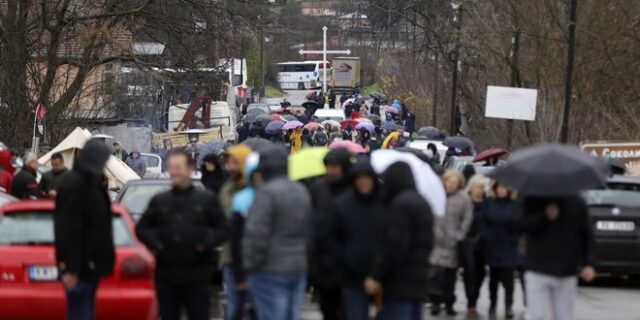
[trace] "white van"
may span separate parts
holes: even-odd
[[[333,120],[339,122],[346,120],[345,113],[344,115],[344,110],[340,109],[317,109],[314,114],[313,116],[319,118],[321,122],[322,121],[329,120]]]

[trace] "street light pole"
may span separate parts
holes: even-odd
[[[260,49],[260,60],[259,64],[260,66],[260,73],[259,71],[260,79],[260,85],[259,94],[261,99],[264,95],[264,44],[263,27],[261,23],[262,22],[258,22],[260,23],[259,27]]]
[[[326,102],[327,92],[327,32],[328,28],[324,25],[322,29],[323,31],[323,90],[323,106]]]
[[[458,75],[459,55],[460,49],[459,47],[461,27],[462,13],[462,5],[458,4],[456,15],[456,26],[455,24],[456,31],[456,35],[454,47],[452,66],[452,90],[451,103],[450,118],[451,116],[450,128],[451,130],[449,134],[453,136],[457,134],[458,128],[456,118],[458,111],[457,101],[458,95],[457,91],[458,83]]]
[[[568,53],[566,70],[565,91],[565,96],[563,117],[561,131],[561,143],[568,143],[569,120],[570,116],[572,95],[574,61],[575,59],[575,37],[577,21],[577,12],[578,0],[571,0],[570,5],[570,18],[568,30],[569,30],[568,47]]]
[[[512,39],[511,62],[511,81],[510,83],[511,87],[518,87],[518,77],[519,49],[520,31],[517,29],[513,31]],[[513,127],[514,121],[510,118],[507,122],[507,148],[511,148],[513,140]]]

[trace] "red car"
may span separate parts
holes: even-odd
[[[66,319],[66,304],[64,292],[55,263],[53,216],[55,202],[48,200],[37,200],[7,203],[0,209],[0,319]],[[97,294],[96,319],[157,319],[157,306],[153,278],[155,262],[153,257],[135,236],[133,221],[123,206],[113,205],[113,230],[114,240],[116,247],[116,261],[113,274],[101,280]]]

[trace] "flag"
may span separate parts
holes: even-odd
[[[39,135],[44,135],[45,125],[45,107],[43,103],[39,103],[36,108],[36,122],[38,130]]]

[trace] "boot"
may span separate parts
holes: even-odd
[[[433,303],[431,309],[431,315],[434,316],[439,316],[441,312],[441,308],[440,304],[437,303]]]
[[[457,312],[454,310],[453,305],[447,305],[445,308],[445,309],[447,316],[453,317],[457,315]]]
[[[489,309],[488,313],[489,317],[495,317],[496,315],[496,304],[492,302]]]
[[[515,315],[513,311],[512,306],[511,308],[510,306],[506,308],[506,312],[505,315],[506,319],[514,319]]]

